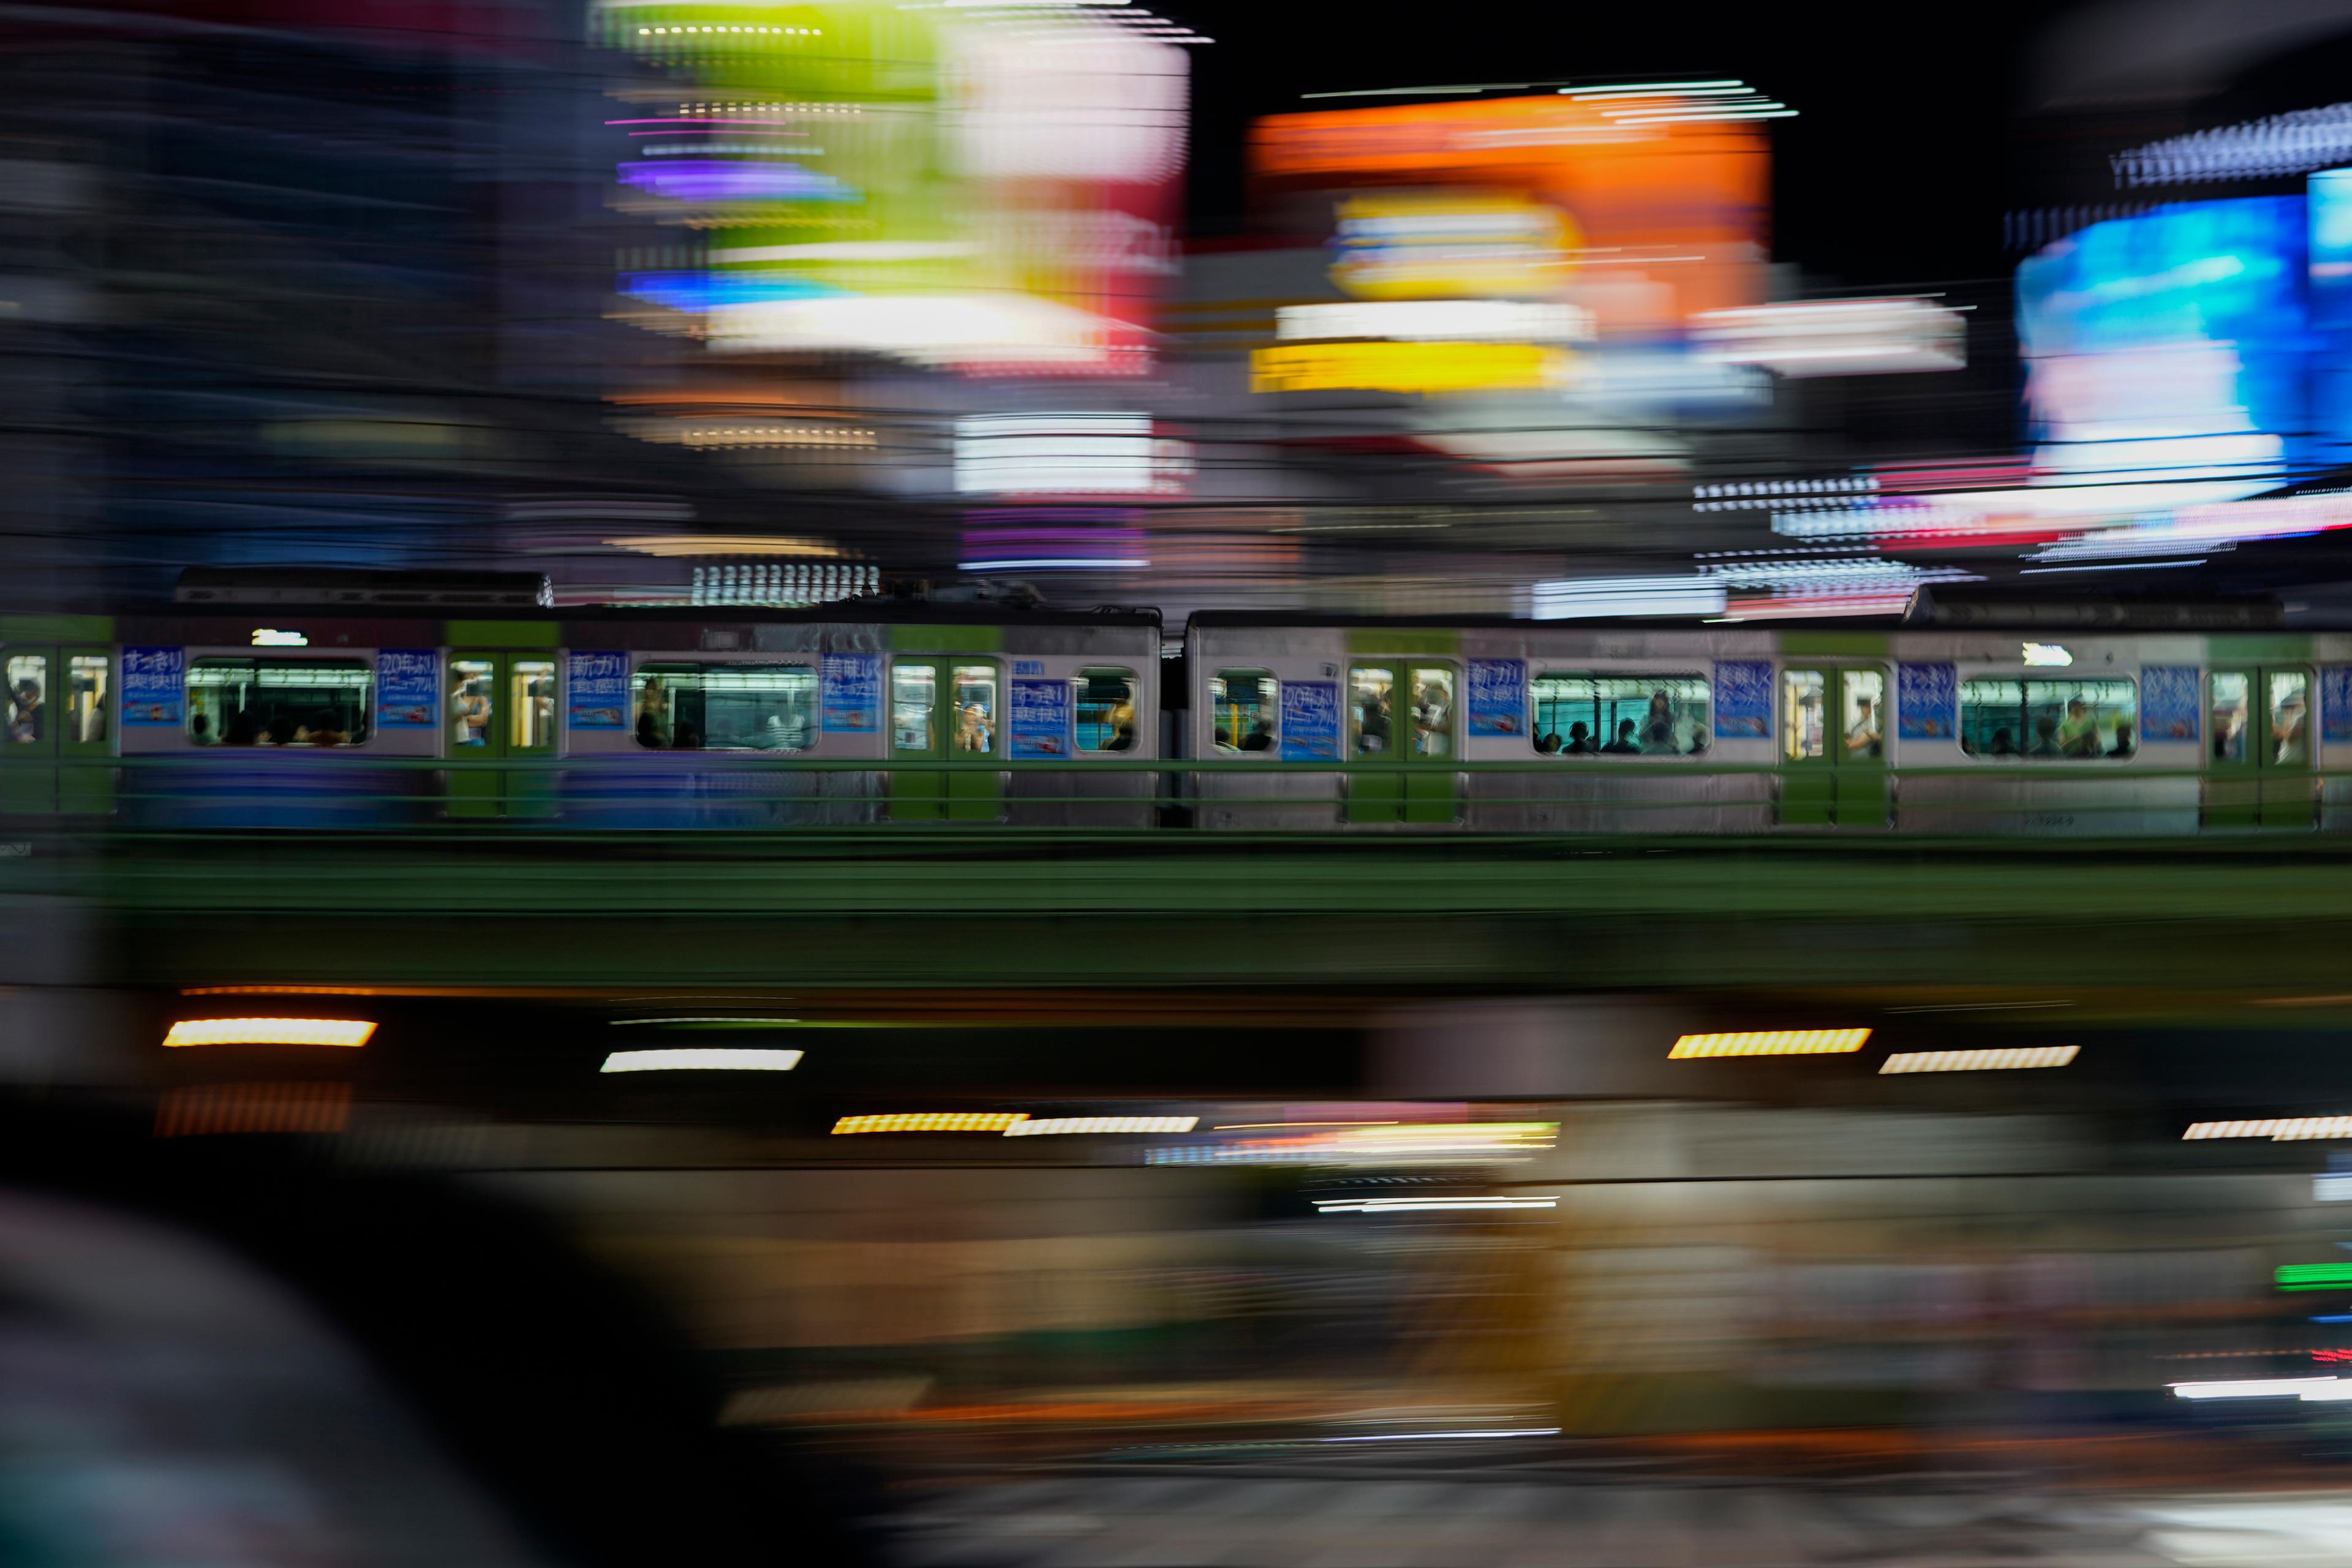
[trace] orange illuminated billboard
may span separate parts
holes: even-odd
[[[1262,119],[1252,131],[1251,172],[1259,204],[1286,227],[1317,228],[1332,238],[1334,285],[1359,299],[1529,298],[1571,300],[1591,310],[1603,335],[1677,333],[1696,312],[1750,305],[1762,300],[1769,157],[1765,132],[1752,121],[1675,116],[1672,109],[1549,95],[1298,113]]]

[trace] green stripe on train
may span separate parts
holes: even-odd
[[[115,639],[115,625],[112,616],[84,615],[32,614],[28,615],[0,616],[0,643],[14,644],[42,643],[112,643]]]
[[[1001,652],[1004,642],[1002,626],[981,625],[922,625],[900,624],[890,626],[889,645],[892,651],[903,653],[973,654]]]
[[[1885,657],[1890,651],[1889,636],[1883,631],[1817,630],[1785,630],[1778,633],[1778,646],[1783,656],[1804,657]]]

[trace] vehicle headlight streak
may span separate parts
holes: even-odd
[[[1881,1075],[1956,1071],[2000,1070],[2062,1067],[2072,1062],[2079,1052],[2079,1045],[2052,1046],[1889,1054],[1880,1068]]]
[[[714,1047],[669,1047],[609,1052],[599,1070],[604,1073],[689,1070],[731,1070],[787,1071],[797,1066],[804,1054],[801,1050]]]
[[[1860,1050],[1873,1032],[1869,1027],[1787,1030],[1688,1035],[1679,1037],[1669,1053],[1669,1059],[1692,1059],[1733,1057],[1852,1053]]]
[[[234,1017],[179,1021],[172,1025],[163,1043],[167,1047],[252,1044],[299,1045],[352,1047],[363,1047],[378,1026],[373,1021],[292,1017]]]

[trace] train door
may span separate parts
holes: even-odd
[[[995,772],[947,772],[908,765],[926,760],[972,759],[1003,754],[1000,719],[1001,684],[998,666],[992,661],[965,658],[899,660],[891,668],[889,816],[893,821],[996,821],[1003,815],[1004,775]]]
[[[534,818],[553,816],[555,783],[551,769],[538,764],[553,758],[557,711],[555,660],[545,652],[454,651],[448,658],[444,718],[446,753],[450,759],[484,764],[446,773],[446,806],[448,816],[462,819]]]
[[[1394,761],[1409,764],[1401,770],[1360,771],[1351,767],[1347,777],[1346,821],[1370,824],[1449,824],[1460,820],[1463,807],[1459,754],[1458,677],[1454,664],[1430,660],[1397,659],[1360,661],[1349,667],[1348,751],[1350,763],[1366,760]]]
[[[111,656],[103,647],[53,645],[12,645],[0,651],[0,708],[7,721],[0,737],[0,813],[21,815],[89,815],[109,813],[113,806]]]
[[[2207,827],[2311,828],[2316,826],[2318,810],[2310,670],[2293,667],[2246,666],[2217,668],[2208,677],[2209,736],[2202,823]]]
[[[1882,666],[1812,665],[1783,668],[1780,684],[1780,765],[1779,820],[1783,826],[1885,826],[1888,819],[1889,791],[1886,755],[1885,671]]]

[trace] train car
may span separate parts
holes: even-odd
[[[1753,626],[1360,618],[1204,612],[1188,623],[1186,755],[1236,764],[1263,758],[1266,773],[1223,767],[1198,777],[1196,821],[1208,829],[1464,830],[1723,834],[1832,829],[1953,834],[2181,835],[2218,829],[2352,827],[2352,805],[2327,766],[2352,760],[2352,635],[2200,627],[2195,616],[1970,614],[1958,606],[1914,624]]]
[[[111,616],[0,616],[0,670],[6,676],[8,731],[0,743],[0,812],[16,819],[109,818],[163,827],[367,827],[499,821],[625,828],[842,826],[875,822],[999,822],[1026,826],[1148,826],[1158,818],[1156,775],[1105,763],[1159,755],[1160,621],[1152,611],[1057,612],[866,600],[802,610],[555,610],[530,574],[468,574],[458,583],[397,574],[191,574],[170,609]],[[992,770],[965,765],[989,759],[1068,766]]]

